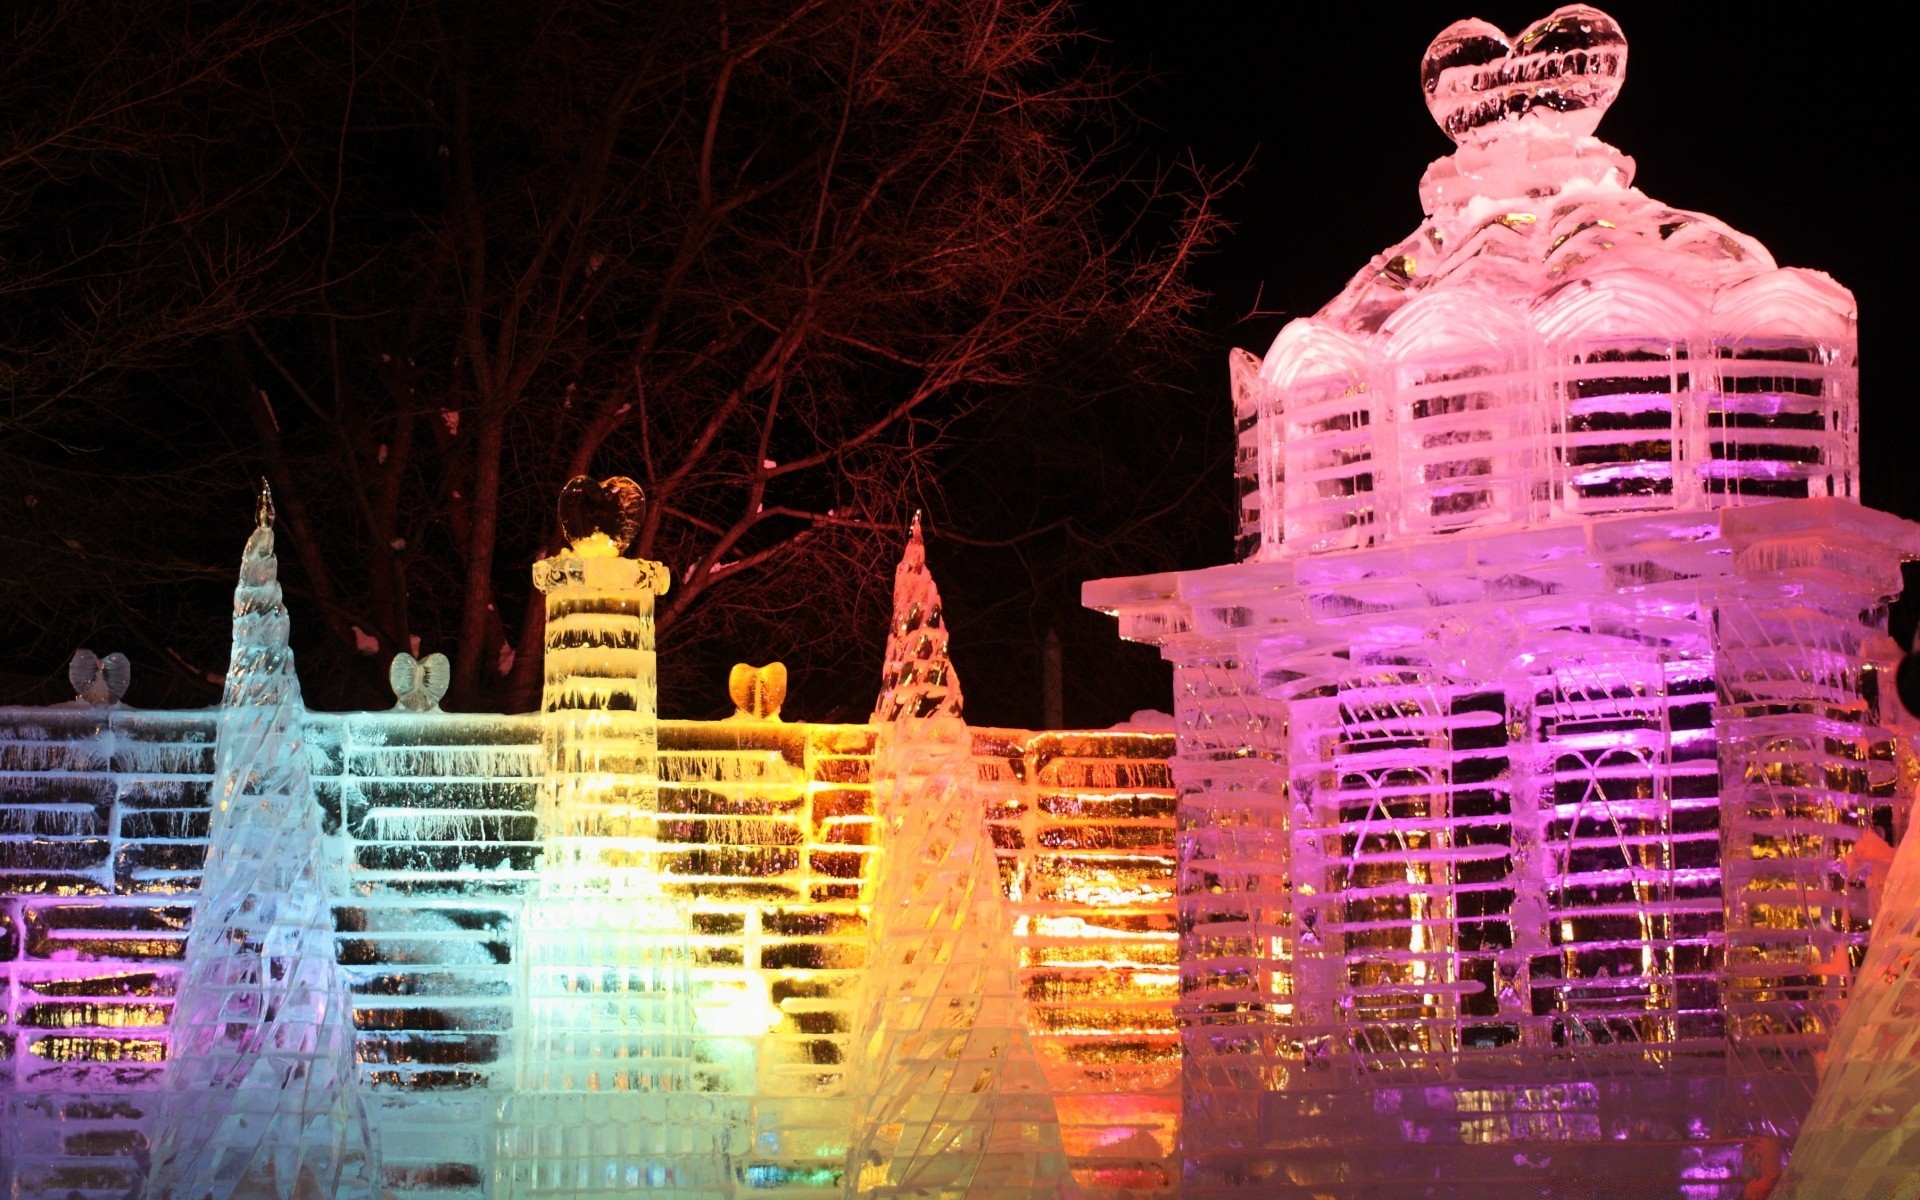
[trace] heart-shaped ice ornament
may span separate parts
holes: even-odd
[[[77,649],[69,663],[69,681],[75,690],[75,700],[97,707],[105,707],[119,702],[130,684],[130,662],[122,653],[114,652],[100,659],[89,649]]]
[[[561,530],[569,545],[577,545],[597,534],[603,535],[613,543],[616,553],[624,553],[640,533],[645,511],[644,493],[635,480],[622,476],[610,477],[596,482],[585,476],[576,476],[565,485],[560,495],[558,514]]]
[[[1569,4],[1528,27],[1511,41],[1500,29],[1481,19],[1458,20],[1435,37],[1422,59],[1421,84],[1433,117],[1456,143],[1485,141],[1526,119],[1572,135],[1591,134],[1623,84],[1628,46],[1618,23],[1597,8]]]
[[[756,667],[743,663],[733,666],[729,679],[729,693],[736,706],[735,719],[777,720],[787,692],[788,674],[784,663],[775,662],[763,667]]]
[[[439,703],[448,690],[451,678],[450,661],[443,653],[434,653],[421,660],[403,651],[396,655],[390,665],[389,681],[396,697],[396,708],[404,711],[419,712],[439,712]]]

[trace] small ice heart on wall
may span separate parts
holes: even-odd
[[[448,690],[451,676],[449,659],[443,653],[434,653],[421,660],[403,651],[395,656],[390,666],[389,680],[396,697],[396,709],[413,712],[439,712],[439,702]]]

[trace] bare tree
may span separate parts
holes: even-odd
[[[221,142],[207,128],[259,61],[331,17],[322,4],[294,13],[277,4],[241,2],[202,12],[132,0],[22,0],[0,22],[0,376],[0,514],[0,606],[12,651],[0,672],[60,675],[65,651],[128,596],[201,578],[205,565],[149,542],[134,554],[115,535],[127,520],[112,507],[156,477],[175,485],[176,502],[195,486],[153,450],[166,387],[210,340],[239,329],[248,319],[298,301],[299,281],[281,269],[281,255],[301,232],[290,215],[258,213],[259,187],[285,164],[281,156],[254,157],[242,173],[210,168]],[[157,634],[163,609],[148,596],[141,632]],[[158,636],[140,648],[165,654]],[[255,225],[245,236],[233,236],[242,221]]]
[[[325,15],[222,80],[201,193],[249,197],[243,214],[184,224],[179,243],[189,277],[264,279],[203,324],[178,367],[154,363],[123,421],[222,431],[174,471],[182,496],[200,500],[260,469],[274,480],[304,594],[325,623],[324,674],[359,686],[314,689],[335,703],[373,696],[386,655],[422,642],[453,655],[459,706],[524,708],[537,696],[541,615],[526,564],[553,544],[552,497],[571,474],[632,474],[652,500],[636,552],[670,563],[676,575],[660,617],[666,643],[687,648],[721,638],[802,656],[842,654],[863,595],[879,590],[908,510],[936,499],[953,440],[1035,389],[1081,393],[1134,381],[1134,366],[1182,339],[1193,298],[1183,270],[1215,230],[1208,179],[1141,175],[1122,152],[1125,116],[1113,79],[1073,35],[1065,6],[1045,0],[735,0],[709,5],[552,0],[508,6],[362,0]],[[165,496],[144,520],[185,510]]]

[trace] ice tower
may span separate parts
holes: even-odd
[[[534,564],[534,584],[546,595],[546,670],[542,704],[546,769],[539,796],[543,856],[521,920],[513,1092],[502,1102],[492,1195],[497,1200],[633,1195],[693,1200],[731,1194],[728,1115],[696,1088],[689,916],[662,887],[653,604],[670,582],[662,564],[624,557],[642,514],[640,488],[624,477],[595,482],[572,480],[561,500],[561,525],[569,547]]]
[[[271,495],[263,489],[257,526],[247,543],[235,595],[233,653],[221,708],[215,756],[213,805],[204,874],[177,988],[164,1088],[149,1131],[153,1159],[146,1194],[157,1200],[361,1200],[377,1193],[378,1166],[357,1087],[352,1006],[335,961],[331,900],[319,810],[309,778],[303,706],[288,639],[289,621],[277,576]]]
[[[1632,187],[1633,161],[1591,134],[1623,81],[1628,48],[1617,24],[1596,9],[1570,5],[1511,38],[1481,20],[1455,23],[1429,47],[1419,78],[1434,117],[1457,144],[1420,181],[1426,219],[1411,237],[1376,257],[1320,313],[1288,323],[1263,359],[1236,351],[1230,361],[1242,500],[1241,562],[1207,570],[1088,584],[1087,603],[1119,614],[1125,636],[1158,644],[1176,670],[1184,1064],[1183,1193],[1189,1197],[1640,1196],[1727,1200],[1766,1193],[1812,1100],[1817,1068],[1870,932],[1874,898],[1862,869],[1905,824],[1880,686],[1896,654],[1884,616],[1920,529],[1857,505],[1855,312],[1850,294],[1822,273],[1777,267],[1761,244],[1705,215],[1667,208]]]

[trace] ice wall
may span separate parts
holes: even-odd
[[[1051,1091],[1073,1182],[1084,1197],[1146,1198],[1176,1191],[1180,1047],[1173,1011],[1178,987],[1178,950],[1173,897],[1175,870],[1175,798],[1166,760],[1174,750],[1172,733],[1127,730],[1042,732],[974,730],[973,745],[1001,882],[1014,914],[1012,936],[1028,1027]]]
[[[127,708],[79,706],[0,710],[0,982],[5,1002],[0,1034],[0,1183],[13,1195],[114,1200],[139,1191],[150,1159],[143,1126],[154,1110],[207,831],[218,715],[211,713],[140,713]]]
[[[1883,890],[1878,921],[1851,998],[1827,1056],[1816,1101],[1794,1146],[1780,1195],[1785,1200],[1911,1200],[1920,1194],[1920,1048],[1916,1043],[1915,1006],[1920,1000],[1920,977],[1915,974],[1920,945],[1920,839],[1907,836],[1890,859],[1885,843],[1860,845],[1851,866]]]

